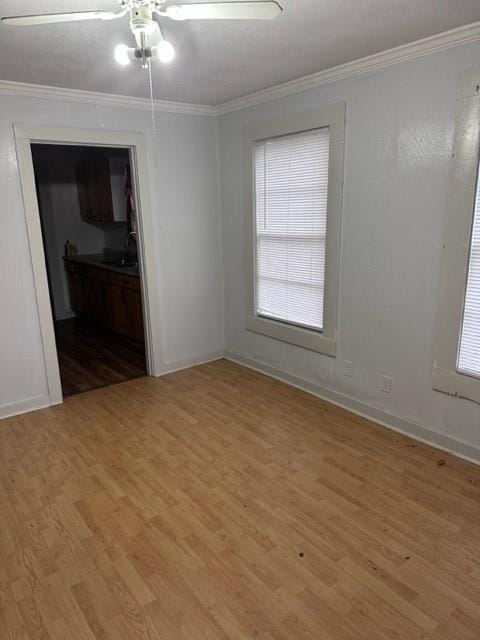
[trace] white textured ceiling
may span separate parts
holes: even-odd
[[[240,96],[456,27],[480,20],[480,0],[278,0],[285,11],[274,21],[218,21],[176,22],[163,19],[165,36],[176,46],[177,57],[170,65],[154,64],[154,91],[157,99],[216,105]],[[121,42],[133,44],[127,18],[110,22],[88,22],[26,27],[0,26],[0,79],[142,97],[148,97],[147,76],[136,64],[123,68],[116,64],[112,56],[115,45]],[[119,8],[115,0],[1,0],[0,15],[98,9],[113,10]]]

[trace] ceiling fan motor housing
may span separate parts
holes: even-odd
[[[150,6],[144,5],[146,6],[139,6],[131,9],[131,17],[130,24],[131,28],[134,33],[141,32],[148,34],[152,33],[155,28],[156,23],[152,16],[152,10]]]
[[[151,57],[151,52],[150,48],[152,45],[150,38],[158,28],[158,25],[152,16],[152,10],[150,4],[141,5],[135,6],[130,9],[131,13],[130,26],[136,41],[137,47],[141,51],[141,55],[137,55],[137,51],[135,54],[136,57],[141,57],[144,59],[147,57]]]

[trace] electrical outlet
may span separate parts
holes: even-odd
[[[387,393],[391,393],[392,387],[392,379],[390,376],[383,374],[385,375],[381,375],[380,382],[380,387],[382,392]]]
[[[351,377],[353,376],[353,365],[352,361],[348,360],[345,360],[344,363],[343,368],[343,372],[344,376]]]

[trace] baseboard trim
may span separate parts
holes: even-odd
[[[443,434],[434,432],[426,426],[389,413],[352,397],[326,388],[307,380],[282,371],[238,352],[218,350],[181,361],[165,364],[162,369],[155,377],[158,377],[224,358],[290,385],[369,420],[377,424],[459,457],[480,466],[480,449],[472,445]],[[53,404],[48,396],[39,396],[21,402],[0,406],[0,420],[17,415],[49,407]]]
[[[389,413],[349,396],[320,386],[312,382],[282,371],[260,361],[251,358],[247,355],[231,351],[227,351],[224,356],[226,359],[249,368],[297,388],[369,420],[377,424],[459,457],[480,466],[480,449],[474,446],[446,435],[434,432],[423,425]]]
[[[49,396],[39,396],[17,403],[0,406],[0,420],[14,416],[49,407],[59,403],[53,402]],[[220,349],[215,351],[200,355],[192,358],[163,365],[160,372],[156,373],[153,377],[158,377],[210,362],[224,358],[224,350]]]
[[[0,420],[25,413],[48,407],[52,404],[48,396],[39,396],[17,403],[0,406]]]
[[[60,316],[56,318],[55,317],[55,321],[61,321],[75,318],[76,316],[76,314],[72,311],[67,311]]]
[[[224,358],[225,354],[224,350],[223,349],[203,354],[187,359],[161,365],[161,370],[154,377],[158,377],[186,369],[191,367],[200,365]]]

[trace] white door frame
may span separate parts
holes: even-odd
[[[136,200],[137,240],[141,278],[147,371],[149,375],[160,375],[162,368],[162,361],[160,335],[159,296],[157,284],[153,216],[150,200],[147,153],[143,134],[136,133],[42,126],[23,124],[14,124],[14,131],[28,238],[33,272],[49,399],[50,405],[62,403],[63,399],[54,329],[54,322],[50,299],[43,241],[40,220],[31,147],[31,143],[74,145],[129,148],[132,168],[132,179]]]

